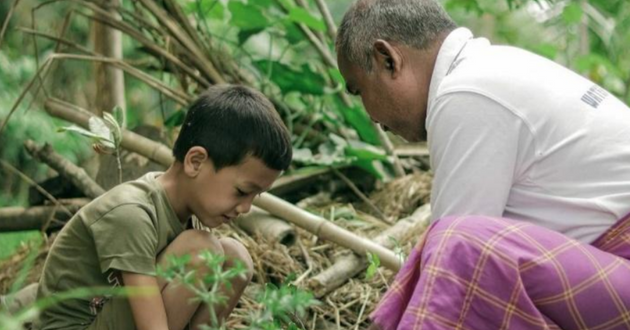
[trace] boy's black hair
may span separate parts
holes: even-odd
[[[249,155],[259,158],[269,168],[282,171],[289,167],[292,156],[292,148],[290,136],[280,117],[271,102],[261,93],[251,88],[238,85],[215,85],[202,94],[190,107],[186,116],[181,130],[173,148],[173,154],[177,161],[182,162],[191,147],[200,146],[206,150],[217,171],[226,166],[238,165]]]

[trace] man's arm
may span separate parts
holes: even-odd
[[[482,215],[498,217],[503,216],[512,186],[521,179],[526,170],[535,160],[535,148],[533,136],[524,118],[516,111],[497,101],[473,92],[457,92],[442,97],[431,111],[436,111],[430,125],[430,135],[431,159],[434,176],[431,206],[434,220],[449,215]]]
[[[127,299],[129,300],[137,330],[169,330],[168,321],[158,282],[156,277],[127,272],[122,271],[122,276],[125,287],[134,288],[142,288],[141,294],[132,295]]]

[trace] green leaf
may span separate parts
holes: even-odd
[[[255,63],[260,69],[264,73],[271,69],[271,79],[285,94],[290,92],[295,91],[307,94],[318,95],[323,95],[326,82],[324,78],[319,74],[311,70],[308,65],[304,64],[299,71],[295,70],[288,66],[278,62],[266,60],[256,61]]]
[[[334,98],[338,108],[345,120],[349,123],[351,127],[355,129],[363,141],[375,145],[380,145],[380,140],[377,133],[374,128],[371,120],[365,111],[362,106],[349,107],[345,106],[338,98]]]
[[[200,16],[207,19],[222,20],[225,18],[225,7],[223,3],[219,0],[195,0],[197,1],[187,3],[185,9],[186,14],[196,13]]]
[[[294,7],[289,10],[288,18],[292,21],[296,23],[301,23],[316,31],[325,31],[326,29],[325,23],[320,19],[314,16],[304,8]]]
[[[296,44],[300,42],[305,41],[305,37],[302,32],[292,21],[287,19],[283,21],[283,25],[285,32],[285,37],[290,44]]]
[[[345,88],[345,81],[339,70],[336,68],[332,69],[332,68],[327,71],[335,83],[344,85]]]
[[[239,28],[239,42],[242,44],[251,36],[260,32],[270,25],[270,23],[265,15],[264,15],[262,10],[258,6],[250,5],[237,1],[229,1],[228,8],[231,14],[230,24]]]
[[[119,126],[122,126],[125,121],[125,113],[123,109],[119,106],[115,106],[112,111],[112,113],[115,119]]]
[[[165,120],[164,125],[169,128],[172,128],[177,127],[182,125],[185,119],[186,113],[186,112],[181,110],[174,113]]]
[[[378,256],[369,252],[367,252],[367,256],[369,264],[369,266],[366,272],[366,279],[371,279],[376,273],[380,264],[380,260]]]
[[[239,45],[243,45],[250,37],[264,31],[264,28],[254,28],[256,29],[241,30],[238,34],[238,41]]]
[[[583,14],[583,11],[581,7],[578,3],[571,3],[565,7],[562,14],[563,21],[567,24],[575,24],[580,22],[582,18]]]

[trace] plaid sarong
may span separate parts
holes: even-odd
[[[612,329],[630,329],[630,217],[625,217],[592,244],[584,244],[548,229],[523,222],[505,219],[474,216],[443,218],[433,224],[415,248],[371,316],[372,321],[383,330],[404,329],[432,330],[441,329],[482,330],[508,329],[515,330],[562,329],[566,330],[579,329],[605,330]]]

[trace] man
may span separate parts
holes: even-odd
[[[428,140],[434,179],[431,204],[434,222],[426,237],[414,251],[372,317],[376,325],[384,329],[404,328],[425,329],[543,329],[630,328],[630,226],[625,216],[630,210],[630,109],[599,86],[551,61],[517,48],[491,45],[486,39],[473,37],[469,30],[457,27],[435,0],[358,0],[345,15],[337,37],[338,62],[349,92],[360,97],[373,120],[409,141]]]

